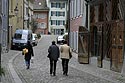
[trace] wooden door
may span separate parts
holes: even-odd
[[[124,42],[123,37],[123,33],[124,35],[123,30],[124,32],[123,28],[123,24],[120,22],[115,23],[113,25],[113,29],[111,33],[112,33],[112,48],[111,63],[111,70],[118,71],[116,72],[121,72],[123,61],[123,40]]]
[[[79,63],[89,64],[89,33],[87,29],[83,27],[79,27],[79,32],[78,45],[78,59]]]

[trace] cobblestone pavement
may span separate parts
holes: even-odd
[[[49,75],[49,61],[47,57],[47,50],[53,39],[55,40],[55,36],[51,37],[52,36],[46,36],[39,42],[38,46],[34,47],[35,56],[34,63],[31,64],[31,69],[27,70],[26,71],[24,60],[22,54],[21,56],[21,51],[20,53],[14,60],[13,65],[17,73],[22,81],[22,83],[125,83],[125,78],[121,76],[121,74],[108,70],[108,71],[102,68],[94,67],[91,64],[87,65],[79,64],[77,60],[76,54],[74,53],[73,52],[74,57],[70,60],[69,67],[69,76],[63,76],[62,73],[61,61],[60,60],[58,61],[57,70],[57,76],[54,77]],[[2,82],[0,82],[1,83],[15,83],[8,67],[9,60],[16,54],[20,52],[18,51],[10,50],[9,53],[5,53],[1,55],[1,62],[3,69],[4,67],[5,72],[5,76],[2,76],[1,79]]]
[[[52,40],[56,40],[56,37],[54,36],[44,36],[38,44],[38,45],[34,47],[34,51],[35,55],[34,57],[34,61],[35,62],[31,63],[31,68],[28,70],[27,71],[25,65],[24,61],[24,57],[20,54],[20,55],[15,58],[17,59],[15,59],[13,64],[16,71],[23,83],[125,83],[125,82],[121,81],[117,81],[115,82],[111,80],[109,80],[105,78],[102,77],[104,76],[96,75],[92,72],[94,74],[91,74],[91,71],[87,70],[87,67],[86,70],[87,72],[85,72],[85,68],[82,69],[82,65],[81,67],[80,65],[77,61],[77,59],[73,57],[70,61],[69,64],[69,75],[67,76],[63,76],[62,73],[61,61],[59,60],[57,64],[57,69],[56,76],[50,76],[49,73],[49,59],[47,57],[48,52],[47,51],[48,48],[51,43]],[[104,72],[102,73],[106,73],[108,72]],[[92,68],[91,66],[90,68]],[[106,75],[108,75],[107,73]]]
[[[10,72],[8,65],[10,59],[17,53],[19,52],[17,51],[11,50],[7,53],[3,53],[1,56],[1,62],[2,68],[3,68],[5,72],[5,76],[2,76],[1,78],[1,82],[4,83],[14,83],[14,81]]]

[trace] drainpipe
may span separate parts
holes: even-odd
[[[28,15],[27,26],[28,30],[29,28],[29,21],[30,17],[29,10],[29,0],[28,1]]]
[[[24,4],[24,0],[23,1],[23,30],[24,28],[24,7],[25,9]]]
[[[1,56],[1,41],[0,43],[0,58]],[[0,61],[1,63],[1,58]]]
[[[124,38],[124,42],[123,45],[124,43],[123,54],[123,62],[122,75],[124,75],[125,77],[125,1],[123,0],[124,2],[123,3],[123,7],[124,13],[123,11],[124,15],[124,19],[123,17],[124,25],[124,35],[123,40]]]
[[[67,16],[68,22],[68,45],[70,45],[70,0],[68,0],[68,14],[67,12],[68,16],[67,14],[68,18]]]
[[[10,47],[10,43],[9,40],[11,39],[9,35],[9,0],[7,0],[7,52],[8,52]]]
[[[88,1],[85,2],[87,2],[86,5],[86,27],[88,30]]]

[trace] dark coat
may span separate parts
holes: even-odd
[[[34,55],[33,48],[31,44],[27,44],[29,45],[26,45],[27,50],[28,48],[28,53],[25,54],[25,60],[30,60],[32,55],[33,57]]]
[[[52,59],[53,60],[58,60],[60,54],[59,47],[56,45],[51,45],[48,50],[49,54],[48,53],[48,58]]]

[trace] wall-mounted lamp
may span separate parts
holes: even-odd
[[[17,5],[14,10],[16,16],[17,16],[19,9],[18,11]]]

